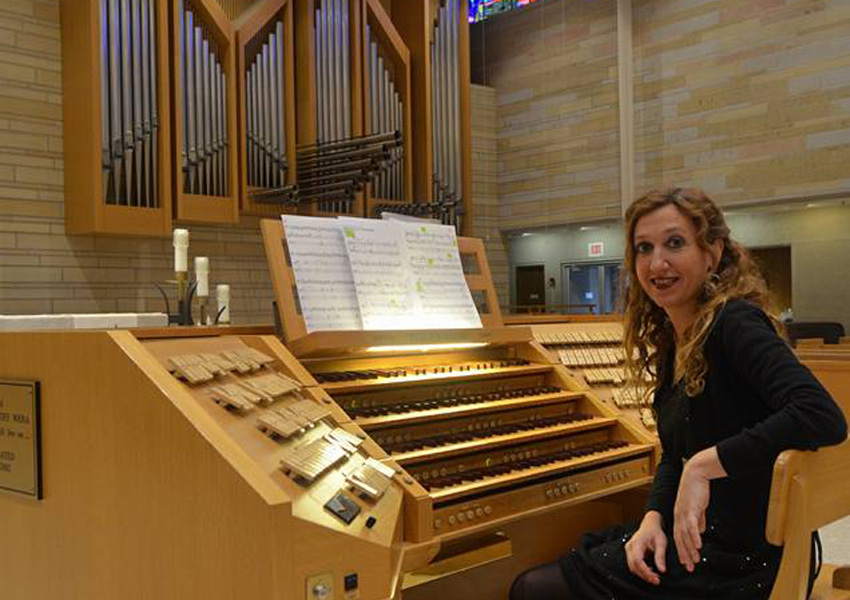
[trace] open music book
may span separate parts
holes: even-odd
[[[337,219],[284,215],[282,219],[300,304],[308,332],[324,330],[358,330],[480,328],[481,322],[464,276],[454,228],[450,226],[341,217]]]

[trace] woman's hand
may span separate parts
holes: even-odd
[[[650,583],[656,585],[660,583],[659,574],[652,570],[646,562],[646,556],[649,551],[653,553],[657,570],[661,573],[666,572],[665,553],[667,546],[667,540],[662,527],[662,518],[659,512],[649,510],[644,517],[639,528],[625,544],[625,548],[628,567],[632,573]]]
[[[727,476],[725,470],[720,463],[715,446],[695,454],[685,465],[680,481],[674,508],[674,520],[673,535],[680,563],[691,573],[700,559],[700,552],[702,545],[701,535],[705,530],[705,514],[709,503],[710,495],[709,483],[711,479]]]

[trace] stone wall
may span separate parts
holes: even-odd
[[[473,85],[471,91],[472,119],[471,124],[472,180],[472,236],[483,239],[488,258],[496,291],[503,306],[509,304],[509,270],[506,243],[499,227],[499,203],[497,175],[498,171],[496,140],[496,98],[494,89],[479,85]]]
[[[617,54],[616,2],[593,0],[551,0],[486,20],[474,36],[478,45],[474,50],[477,71],[485,84],[495,89],[497,109],[498,189],[502,229],[543,226],[553,223],[617,216],[620,210],[619,187],[619,132]]]
[[[634,3],[636,172],[638,190],[671,183],[699,185],[724,204],[782,197],[798,197],[850,190],[850,35],[850,3],[843,0],[653,0]]]
[[[850,3],[841,0],[642,0],[633,2],[635,165],[636,192],[663,185],[700,186],[724,204],[850,194],[850,49]],[[549,0],[486,20],[475,33],[474,68],[478,80],[495,89],[497,108],[498,190],[501,230],[514,230],[619,217],[619,127],[616,2],[612,0]]]

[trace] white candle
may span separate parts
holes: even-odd
[[[206,257],[195,257],[194,262],[197,286],[197,297],[204,297],[204,298],[209,296],[209,280],[208,276],[209,272],[209,259]]]
[[[230,303],[230,286],[226,284],[219,284],[216,288],[218,310],[220,314],[218,322],[221,323],[230,323],[230,311],[229,307]]]
[[[174,229],[173,234],[174,260],[174,268],[175,272],[188,272],[187,253],[189,242],[189,232],[185,229]]]

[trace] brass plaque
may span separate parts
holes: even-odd
[[[39,386],[38,382],[0,381],[0,490],[20,494],[39,499],[42,497],[41,482],[40,425]]]

